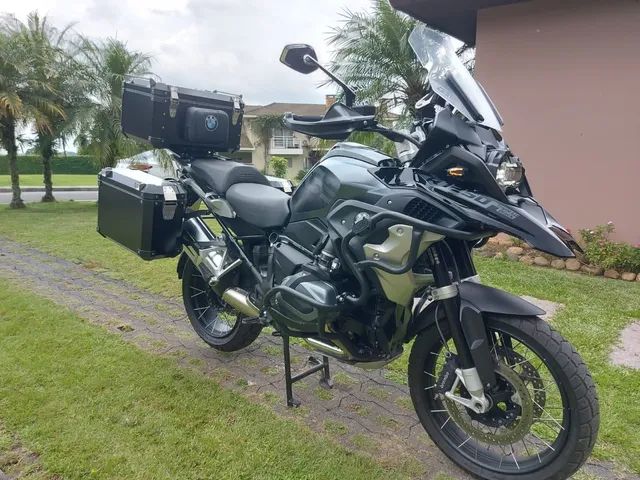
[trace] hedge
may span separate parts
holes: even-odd
[[[99,165],[94,156],[78,155],[72,156],[55,156],[52,160],[52,170],[54,174],[97,174],[100,169]],[[42,173],[42,160],[40,156],[36,155],[18,155],[18,170],[20,174],[38,174]],[[8,157],[5,155],[0,155],[0,175],[9,175]]]

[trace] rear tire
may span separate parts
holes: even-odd
[[[527,389],[532,388],[532,397],[544,386],[544,392],[553,381],[558,392],[550,397],[535,397],[533,404],[538,417],[558,431],[556,440],[539,443],[540,428],[544,429],[544,422],[533,422],[521,440],[513,441],[512,446],[489,444],[498,437],[489,438],[475,432],[487,426],[477,420],[481,415],[468,415],[472,420],[467,423],[466,415],[469,411],[459,406],[462,416],[455,412],[451,415],[451,404],[439,397],[433,376],[439,377],[437,359],[444,351],[442,337],[451,344],[447,322],[440,322],[442,336],[435,325],[422,332],[415,340],[409,360],[408,378],[413,404],[423,426],[436,445],[456,464],[481,478],[489,480],[560,480],[568,478],[577,471],[588,458],[596,441],[599,425],[599,408],[595,386],[584,362],[568,341],[540,318],[508,317],[489,317],[486,328],[497,341],[496,357],[501,356],[501,361],[527,384]],[[509,435],[518,427],[516,422],[496,429]],[[501,340],[512,352],[510,362],[497,353],[507,351],[499,345]],[[540,449],[535,454],[521,448],[533,450],[537,442]],[[526,349],[533,354],[528,356],[517,353]],[[513,396],[524,406],[521,395]],[[492,428],[487,428],[488,436],[494,435]],[[485,442],[488,450],[477,448]],[[560,408],[552,406],[554,401],[560,402]],[[496,448],[497,454],[493,454],[489,448]],[[543,376],[535,376],[544,369]],[[536,371],[531,369],[539,363]],[[520,416],[525,408],[520,407]],[[516,362],[512,358],[520,355]]]
[[[236,351],[245,348],[255,341],[262,329],[262,325],[243,323],[244,316],[226,305],[220,298],[207,284],[191,260],[186,260],[182,277],[182,291],[184,306],[192,327],[202,340],[212,347],[218,350],[228,352]]]

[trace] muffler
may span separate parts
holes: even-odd
[[[223,301],[234,309],[251,318],[258,317],[260,316],[260,309],[255,305],[244,291],[236,288],[230,288],[225,290],[222,296],[222,301]]]

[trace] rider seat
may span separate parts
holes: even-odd
[[[191,161],[189,172],[192,178],[207,192],[213,191],[219,195],[223,195],[235,211],[239,218],[261,229],[279,228],[285,225],[289,217],[290,211],[289,204],[290,196],[271,186],[267,178],[263,175],[253,166],[227,160],[215,159],[200,159]]]
[[[253,183],[237,183],[228,188],[226,195],[226,199],[233,208],[239,218],[253,225],[263,229],[277,228],[285,225],[288,219],[290,212],[289,204],[290,196],[272,186]]]
[[[249,183],[265,185],[270,185],[267,179],[253,166],[232,161],[219,159],[198,159],[192,161],[189,168],[189,172],[191,176],[201,188],[207,192],[212,191],[220,195],[224,195],[231,186],[238,183]]]

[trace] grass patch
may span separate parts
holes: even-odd
[[[293,421],[281,419],[266,409],[224,389],[202,375],[177,367],[173,361],[147,354],[47,301],[40,299],[0,279],[0,421],[19,436],[25,447],[39,454],[41,463],[47,472],[70,479],[152,478],[156,479],[199,478],[231,479],[246,478],[292,479],[317,478],[399,478],[403,473],[387,471],[371,459],[351,453]],[[0,436],[0,445],[8,442]]]
[[[640,372],[612,366],[609,362],[609,352],[617,340],[620,331],[634,319],[640,318],[640,283],[613,281],[607,279],[527,266],[516,262],[500,261],[475,257],[479,271],[484,283],[521,295],[528,295],[561,303],[566,307],[556,314],[553,323],[576,347],[587,363],[597,384],[601,408],[601,427],[599,440],[594,453],[598,458],[620,461],[640,473],[640,458],[636,454],[640,449]],[[23,242],[58,256],[83,262],[93,261],[112,275],[154,292],[172,296],[179,295],[179,284],[175,275],[176,259],[145,262],[95,233],[96,208],[94,204],[61,203],[54,205],[31,205],[21,212],[0,208],[0,235]],[[405,355],[389,366],[391,378],[397,381],[406,381],[407,358],[411,346],[407,346]]]
[[[54,188],[59,187],[84,186],[97,186],[97,175],[75,174],[53,174],[52,181]],[[43,180],[43,176],[39,174],[20,174],[20,187],[44,187]],[[10,176],[8,175],[0,175],[0,187],[11,187]]]
[[[115,243],[103,237],[96,232],[97,220],[97,205],[92,202],[61,202],[56,204],[30,204],[23,210],[11,210],[4,206],[0,206],[0,235],[22,242],[47,252],[81,264],[91,265],[93,269],[105,270],[107,274],[115,278],[127,281],[141,288],[171,297],[180,296],[180,284],[176,275],[177,259],[164,259],[147,262]]]

